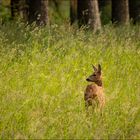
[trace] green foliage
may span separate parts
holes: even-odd
[[[0,27],[0,135],[1,139],[38,138],[61,138],[66,139],[71,138],[95,139],[99,138],[112,139],[117,139],[140,138],[139,130],[140,132],[140,87],[139,89],[140,65],[139,61],[140,59],[140,31],[139,27],[120,27],[116,28],[110,27],[106,27],[100,32],[95,34],[82,30],[84,29],[78,30],[68,25],[64,25],[60,26],[54,25],[44,28],[30,28],[20,24],[11,23]],[[103,116],[100,116],[99,112],[93,112],[90,110],[88,116],[85,110],[83,96],[86,85],[88,84],[85,80],[88,75],[92,72],[91,64],[98,64],[99,62],[102,66],[103,72],[103,79],[106,97],[106,106],[104,109]]]
[[[102,7],[100,14],[101,16],[102,25],[109,24],[111,21],[111,15],[112,17],[111,12],[111,4],[107,4],[109,5]]]
[[[0,24],[4,22],[9,21],[11,17],[10,18],[10,13],[9,8],[11,7],[7,8],[9,7],[5,5],[1,5],[0,3]]]
[[[65,21],[70,19],[69,18],[70,12],[69,14],[70,6],[70,2],[65,0],[61,0],[60,2],[60,0],[56,0],[56,4],[57,2],[56,6],[54,1],[49,1],[49,19],[51,23],[54,23],[61,24]]]

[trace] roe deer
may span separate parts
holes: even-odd
[[[88,109],[88,108],[91,104],[94,108],[95,107],[95,103],[94,105],[95,102],[101,111],[104,106],[105,102],[105,98],[103,90],[102,80],[101,73],[101,66],[102,65],[98,64],[98,68],[96,68],[93,64],[93,68],[94,70],[93,74],[89,76],[86,80],[89,82],[93,82],[92,84],[88,85],[87,85],[84,95],[84,97],[86,109]]]

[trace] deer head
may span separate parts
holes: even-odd
[[[101,81],[101,66],[102,65],[98,64],[98,68],[93,65],[92,65],[94,70],[93,74],[89,76],[86,80],[89,82],[93,82],[97,83],[97,82]]]

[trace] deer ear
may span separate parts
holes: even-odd
[[[92,66],[94,70],[94,71],[98,71],[98,70],[93,64]]]
[[[101,66],[102,65],[98,64],[98,72],[101,73]]]

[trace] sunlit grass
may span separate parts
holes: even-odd
[[[140,65],[139,61],[140,59],[140,29],[137,27],[124,27],[120,28],[106,27],[100,33],[94,34],[73,28],[68,25],[56,26],[58,25],[53,25],[49,28],[36,28],[32,29],[28,27],[24,28],[22,24],[14,24],[10,25],[4,25],[0,27],[0,110],[0,135],[2,139],[11,138],[61,138],[65,139],[72,138],[83,138],[91,139],[95,138],[115,139],[140,138],[139,130],[140,132],[140,87],[139,89]],[[83,96],[85,88],[88,83],[85,80],[87,76],[92,73],[92,69],[91,64],[98,64],[99,62],[102,66],[103,74],[103,79],[106,97],[106,105],[103,116],[97,113],[94,113],[87,116],[84,106]]]

